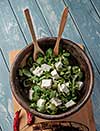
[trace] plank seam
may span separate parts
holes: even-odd
[[[35,2],[40,11],[41,15],[42,15],[45,22],[49,31],[51,36],[53,36],[53,32],[50,30],[49,25],[44,15],[43,14],[41,7],[39,3],[40,2],[38,2],[35,0]]]
[[[90,56],[92,61],[93,61],[93,63],[95,66],[100,76],[100,72],[99,69],[94,60],[87,46],[83,36],[81,32],[75,19],[70,10],[69,13],[69,14],[78,32],[87,50]],[[66,2],[64,1],[66,0],[63,0],[64,5],[67,6]]]
[[[10,70],[5,57],[3,52],[1,48],[0,47],[0,52],[3,58],[4,64],[5,64],[8,71],[9,73],[10,71]]]
[[[94,0],[90,0],[90,2],[94,9],[99,18],[100,18],[100,14],[96,6],[93,1]]]
[[[0,126],[0,131],[3,131],[1,124]]]
[[[18,20],[17,16],[11,3],[10,0],[8,0],[9,5],[12,11],[17,23],[20,30],[24,39],[26,43],[27,46],[28,44],[28,42],[26,37],[24,33]]]

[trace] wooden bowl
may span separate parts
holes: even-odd
[[[29,104],[29,100],[25,93],[22,89],[20,85],[19,80],[17,76],[17,71],[20,65],[24,65],[22,64],[25,63],[26,58],[30,55],[29,54],[33,52],[34,51],[34,47],[33,44],[31,44],[26,47],[22,50],[20,52],[16,57],[14,63],[12,65],[10,73],[10,79],[11,89],[14,96],[20,105],[25,109],[31,112],[35,115],[42,118],[49,119],[58,119],[66,117],[74,113],[80,109],[86,103],[90,96],[92,92],[94,82],[94,78],[92,66],[90,61],[87,55],[86,54],[78,45],[71,41],[66,39],[61,39],[60,43],[61,45],[65,50],[70,52],[74,59],[73,60],[73,61],[76,60],[80,66],[80,67],[84,74],[84,87],[81,92],[81,96],[80,99],[77,104],[64,113],[56,115],[49,115],[40,113],[31,108],[30,108]],[[38,40],[39,45],[44,52],[49,48],[54,48],[55,42],[56,42],[56,38],[54,37],[46,37],[48,38],[43,38]]]

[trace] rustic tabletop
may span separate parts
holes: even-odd
[[[9,73],[10,69],[9,62],[9,52],[12,50],[16,50],[21,49],[26,46],[26,45],[32,41],[26,22],[23,12],[24,8],[29,8],[31,12],[32,18],[33,16],[33,21],[35,28],[36,33],[38,38],[52,36],[57,36],[58,25],[59,23],[61,14],[64,7],[64,6],[68,6],[69,8],[69,14],[67,23],[63,34],[63,38],[69,39],[77,43],[81,43],[84,45],[86,52],[91,60],[94,69],[95,79],[94,89],[92,95],[93,110],[97,131],[100,131],[100,76],[100,0],[0,0],[0,130],[5,131],[13,131],[12,125],[13,121],[13,113],[14,113],[11,93],[9,81]]]

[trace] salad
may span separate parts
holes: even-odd
[[[33,61],[32,54],[28,57],[26,64],[24,67],[18,69],[18,75],[20,83],[23,88],[28,91],[28,97],[30,101],[30,107],[34,109],[39,112],[46,114],[52,115],[59,114],[65,112],[77,103],[81,96],[81,91],[84,85],[84,82],[83,73],[80,68],[78,64],[76,63],[73,64],[73,60],[72,62],[71,59],[72,57],[70,53],[62,49],[60,49],[60,52],[58,56],[55,56],[53,53],[53,49],[49,48],[46,52],[44,57],[42,54],[39,54],[37,59],[36,62]]]

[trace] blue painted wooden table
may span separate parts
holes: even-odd
[[[77,43],[81,43],[83,44],[85,48],[87,53],[91,60],[93,65],[95,77],[95,81],[93,93],[92,94],[93,108],[97,131],[100,131],[100,77],[100,0],[0,0],[0,127],[1,127],[3,131],[11,131],[13,130],[12,126],[13,118],[13,108],[12,99],[9,81],[9,52],[12,50],[21,49],[26,46],[26,45],[32,41],[29,31],[27,27],[25,18],[23,14],[23,10],[27,7],[30,9],[32,17],[33,17],[33,21],[37,35],[38,38],[50,36],[57,36],[58,25],[60,20],[61,13],[64,7],[64,6],[68,6],[70,11],[69,13],[68,20],[62,37],[72,40]]]

